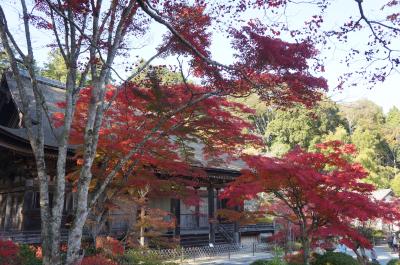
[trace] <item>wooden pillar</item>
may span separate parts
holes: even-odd
[[[180,201],[179,199],[171,198],[171,213],[173,213],[175,217],[176,221],[176,225],[174,231],[174,237],[180,237],[180,214],[181,216],[180,209]]]
[[[200,205],[196,205],[195,208],[195,214],[196,228],[199,228],[200,226]]]
[[[238,221],[235,221],[234,224],[234,228],[233,235],[234,243],[235,243],[239,244],[241,240],[240,241],[240,236],[239,225]],[[240,211],[240,207],[239,206],[235,206],[235,210],[238,211]]]
[[[6,198],[4,194],[0,194],[0,213],[5,213],[5,207],[6,201],[5,197]],[[4,228],[5,216],[6,215],[2,214],[0,216],[0,227],[2,231]]]
[[[28,230],[31,224],[30,225],[30,220],[28,214],[33,204],[33,197],[34,195],[32,190],[28,189],[24,192],[23,206],[22,217],[22,224],[23,230]]]
[[[201,196],[200,199],[199,204],[195,206],[195,215],[196,227],[197,229],[200,228],[200,212]],[[194,190],[195,188],[197,194],[199,193],[197,192],[199,188],[198,187],[194,187]]]
[[[211,186],[207,188],[208,194],[208,208],[209,226],[209,243],[215,244],[215,229],[214,216],[215,218],[214,211],[215,213],[214,206],[214,200],[215,196],[214,194],[214,190],[212,186]]]
[[[218,210],[222,208],[221,201],[219,198],[219,190],[221,189],[217,188],[216,189],[216,195],[217,209]]]
[[[221,189],[217,188],[216,189],[216,209],[217,211],[221,209],[222,209],[221,199],[220,201],[219,197],[219,190]],[[218,217],[218,222],[221,222],[221,220],[219,216]]]
[[[6,205],[5,214],[4,218],[5,218],[4,224],[4,228],[7,229],[9,229],[11,225],[11,215],[12,199],[12,195],[9,193],[7,193],[6,198]]]

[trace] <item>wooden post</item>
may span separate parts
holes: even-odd
[[[240,236],[239,225],[238,221],[235,221],[234,224],[234,231],[233,235],[234,243],[239,244],[240,242]],[[239,206],[235,206],[235,209],[236,211],[240,211],[240,207]]]
[[[214,198],[215,198],[214,194],[214,190],[212,186],[211,186],[207,188],[208,194],[208,208],[209,226],[209,243],[215,244],[215,234],[214,211]]]

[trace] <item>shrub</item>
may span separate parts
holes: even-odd
[[[6,241],[0,240],[0,263],[1,265],[5,265],[18,264],[19,262],[18,258],[19,246],[14,243],[13,242],[8,240]]]
[[[30,247],[35,253],[36,258],[41,259],[43,258],[42,247],[40,246],[34,247],[36,246],[30,246]]]
[[[115,256],[122,255],[124,251],[123,245],[122,245],[120,241],[111,237],[99,237],[97,238],[96,239],[96,249],[102,249],[104,253],[110,256]]]
[[[100,255],[95,255],[97,256],[84,257],[80,265],[118,265],[116,262],[112,261],[112,260]]]
[[[298,252],[293,254],[289,254],[285,256],[285,260],[288,264],[293,265],[302,265],[304,260],[304,253],[301,251]]]
[[[284,261],[280,259],[276,258],[272,259],[274,260],[258,260],[250,264],[251,265],[285,265],[288,264]]]
[[[36,255],[36,249],[33,247],[26,245],[21,245],[19,249],[19,258],[21,262],[21,264],[26,265],[41,265],[42,263],[42,262]]]
[[[269,262],[266,260],[258,260],[253,262],[249,265],[270,265],[266,262]]]
[[[400,260],[398,259],[392,259],[386,264],[389,265],[400,265]]]
[[[176,263],[171,262],[167,261],[162,257],[154,253],[149,252],[145,252],[133,249],[128,251],[127,251],[124,256],[124,262],[128,263],[129,264],[152,265],[176,265]]]
[[[103,252],[102,249],[98,248],[97,249],[94,247],[87,247],[83,249],[85,250],[85,256],[94,256],[102,253]]]
[[[355,259],[348,255],[344,253],[331,252],[327,252],[323,255],[318,255],[313,263],[313,265],[359,265],[359,263]]]

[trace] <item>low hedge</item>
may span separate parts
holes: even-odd
[[[272,260],[259,260],[255,261],[249,265],[284,265],[288,264],[286,262],[279,259],[274,259]]]
[[[386,264],[389,265],[400,265],[400,260],[398,259],[392,259]]]
[[[268,265],[267,260],[258,260],[253,262],[249,265]]]
[[[312,265],[359,265],[358,261],[351,257],[351,256],[344,253],[332,252],[327,252],[323,255],[320,255],[316,256],[315,260]]]

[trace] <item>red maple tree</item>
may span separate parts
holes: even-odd
[[[149,213],[146,203],[149,197],[170,197],[180,199],[191,205],[198,204],[199,200],[195,187],[199,187],[206,174],[199,166],[220,166],[241,155],[243,149],[250,145],[258,145],[260,139],[250,133],[252,125],[242,117],[253,114],[253,110],[242,104],[230,101],[226,97],[214,96],[205,98],[195,104],[191,104],[193,97],[207,93],[205,87],[187,83],[173,84],[163,84],[154,73],[142,80],[130,83],[121,89],[110,86],[106,96],[109,105],[100,129],[97,152],[98,154],[92,170],[93,176],[91,190],[94,195],[91,203],[94,208],[96,218],[116,207],[114,201],[123,197],[130,199],[142,209]],[[77,104],[71,135],[71,144],[78,146],[76,157],[80,166],[82,154],[79,147],[84,141],[84,127],[91,90],[90,87],[83,90]],[[131,152],[135,152],[118,171],[110,183],[116,164]],[[101,205],[95,203],[102,185],[108,185],[107,192],[103,194]],[[69,179],[77,185],[79,181],[79,170],[70,174]],[[58,126],[63,125],[63,113],[55,113],[54,117]],[[145,218],[137,222],[148,227],[152,224],[142,222],[156,219]],[[95,219],[94,236],[96,237],[99,220]],[[60,101],[59,106],[64,107],[64,103]],[[164,224],[157,223],[164,228]]]
[[[352,249],[356,249],[360,246],[370,248],[370,242],[359,233],[355,226],[355,221],[363,223],[369,220],[382,219],[386,221],[396,221],[400,216],[397,204],[374,201],[370,194],[375,189],[373,185],[363,183],[362,180],[367,174],[359,164],[348,162],[348,156],[353,155],[355,151],[354,146],[334,141],[317,145],[317,152],[307,152],[298,148],[288,153],[283,158],[273,158],[262,156],[248,156],[244,158],[250,168],[242,171],[242,175],[225,190],[223,196],[231,199],[231,203],[239,203],[244,200],[253,198],[260,192],[272,193],[277,203],[271,207],[267,207],[266,211],[270,214],[287,219],[299,227],[299,235],[304,253],[304,264],[309,264],[310,249],[312,241],[322,237],[337,236]]]
[[[66,263],[70,265],[80,259],[83,228],[90,209],[87,204],[89,187],[92,182],[92,169],[98,153],[97,147],[107,146],[106,140],[112,142],[115,146],[108,146],[111,155],[117,154],[110,164],[110,170],[99,190],[99,194],[131,162],[140,157],[144,159],[148,153],[144,147],[153,144],[171,146],[171,142],[155,139],[174,126],[172,120],[183,122],[185,118],[180,113],[185,112],[201,101],[228,95],[241,96],[254,92],[267,102],[285,106],[295,102],[301,102],[309,105],[320,97],[320,88],[327,89],[326,81],[318,76],[324,67],[315,59],[317,53],[312,44],[319,41],[326,44],[320,36],[328,33],[316,34],[322,22],[322,16],[313,14],[304,31],[290,31],[291,43],[278,39],[281,31],[289,31],[285,25],[268,20],[261,22],[251,11],[285,11],[287,5],[297,3],[289,0],[208,1],[198,0],[191,1],[173,0],[166,1],[130,0],[126,1],[52,0],[39,0],[31,1],[19,0],[24,34],[20,34],[20,28],[10,29],[3,3],[0,7],[0,38],[10,64],[20,96],[22,117],[36,163],[37,174],[40,181],[41,219],[44,264],[62,264],[59,250],[64,199],[67,152],[74,112],[82,118],[81,128],[83,143],[80,176],[77,186],[77,205],[69,235]],[[134,117],[125,127],[137,127],[133,140],[113,135],[102,118],[112,116],[122,124],[122,117],[110,110],[106,93],[113,76],[122,79],[114,94],[122,99],[122,92],[148,94],[140,89],[128,89],[136,86],[130,81],[149,65],[158,56],[174,56],[185,60],[186,65],[202,85],[185,90],[186,84],[170,87],[171,91],[155,101],[154,112],[145,111],[142,117],[138,117],[142,107],[138,101],[138,108],[132,103],[127,110]],[[44,122],[48,116],[48,105],[38,82],[35,60],[39,55],[32,40],[32,25],[47,32],[51,39],[46,47],[59,49],[67,70],[65,90],[65,118],[58,140],[57,170],[54,180],[55,187],[54,202],[50,209],[48,171],[45,159],[45,147]],[[345,37],[352,31],[368,27],[373,33],[371,38],[376,49],[351,52],[363,54],[369,60],[374,60],[376,54],[382,54],[380,47],[384,47],[383,53],[389,53],[384,59],[389,62],[392,70],[397,66],[399,61],[389,43],[399,35],[398,14],[390,12],[385,23],[380,20],[371,20],[363,11],[362,0],[355,0],[359,7],[361,18],[345,25],[340,32],[331,32],[335,36]],[[164,27],[157,51],[139,70],[126,78],[121,75],[116,63],[118,56],[129,69],[135,63],[130,53],[150,30],[152,23],[158,23]],[[211,35],[217,30],[232,42],[234,62],[226,64],[216,61],[211,52],[211,45],[216,42]],[[29,75],[36,104],[36,109],[30,108],[31,98],[27,96],[20,69],[26,69]],[[89,105],[85,108],[76,107],[80,89],[89,83],[90,89],[83,92]],[[167,97],[175,94],[174,89],[179,91],[190,106],[185,107]],[[314,1],[323,14],[331,0]],[[398,6],[398,1],[389,0],[383,10]],[[387,69],[378,69],[377,79],[383,79],[387,74]],[[222,142],[224,133],[233,136],[228,129],[220,133]],[[211,121],[207,133],[213,133]],[[164,103],[166,111],[159,111]],[[23,35],[25,40],[16,39]],[[143,120],[146,115],[150,116],[148,120]],[[165,116],[155,116],[159,112]],[[204,119],[197,122],[208,123]],[[113,141],[114,137],[122,141]]]

